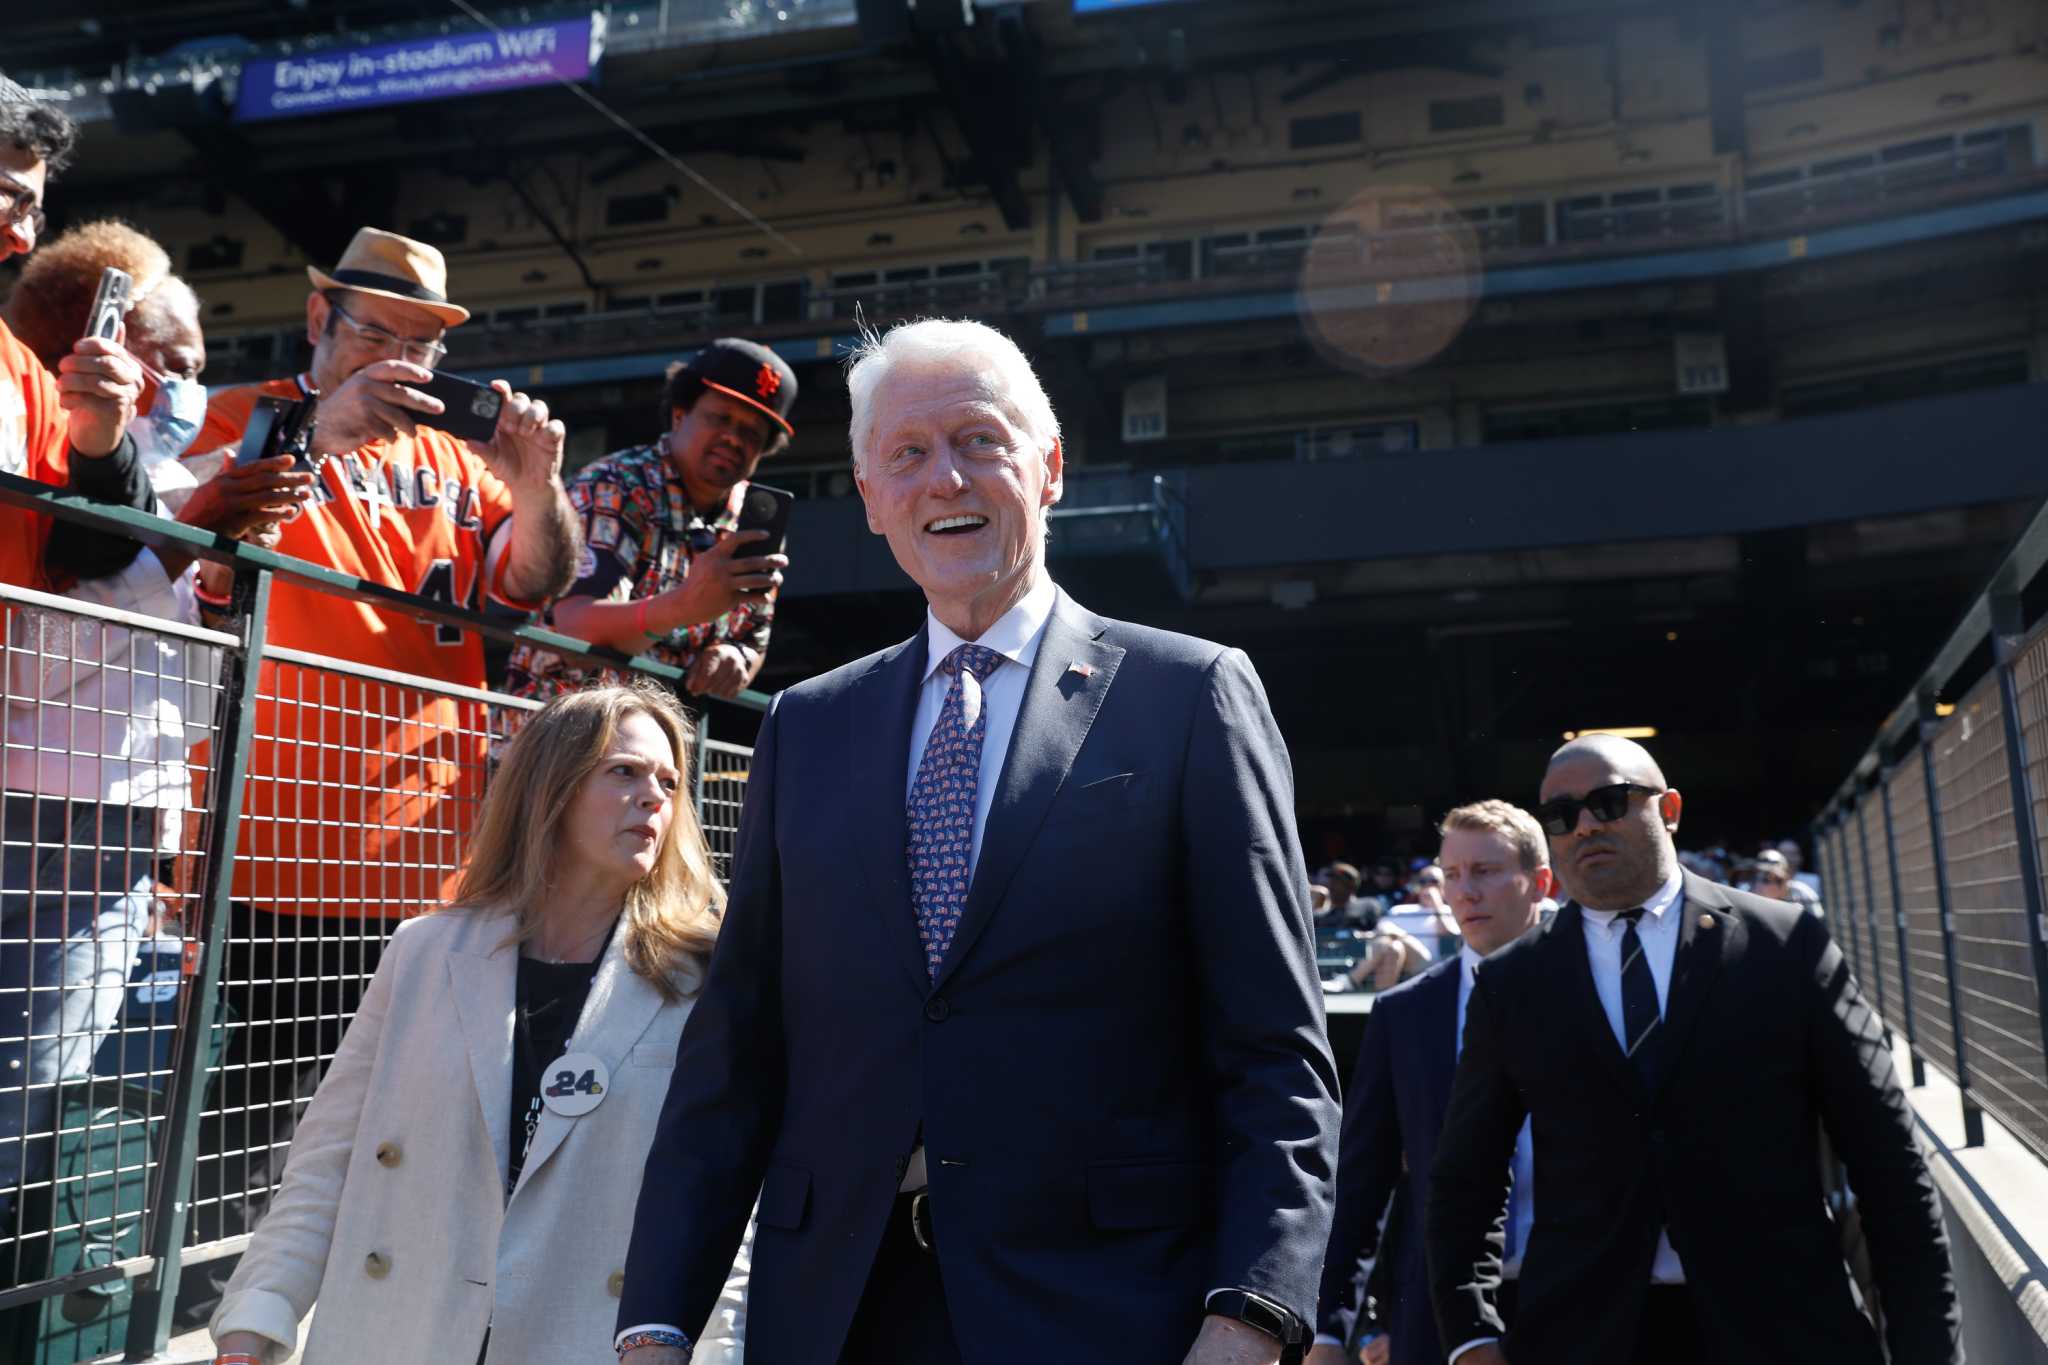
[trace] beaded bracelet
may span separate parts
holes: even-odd
[[[668,1347],[681,1350],[687,1360],[693,1349],[688,1338],[679,1332],[658,1329],[637,1331],[623,1337],[617,1342],[616,1349],[622,1360],[628,1352],[640,1347]]]

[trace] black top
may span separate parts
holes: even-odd
[[[544,1068],[567,1051],[603,954],[596,960],[580,963],[551,963],[524,956],[518,959],[515,994],[515,1038],[507,1184],[508,1193],[516,1185],[544,1105],[542,1090]]]
[[[69,474],[64,492],[97,502],[144,511],[156,511],[157,504],[133,438],[126,433],[114,451],[101,458],[86,458],[69,451]],[[45,549],[45,566],[55,578],[88,581],[121,572],[135,559],[142,547],[140,542],[121,534],[60,520],[54,522]]]

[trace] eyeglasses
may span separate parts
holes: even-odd
[[[338,304],[331,304],[332,313],[364,343],[395,352],[400,359],[432,370],[447,353],[447,348],[438,341],[423,341],[401,337],[381,327],[358,320]]]
[[[48,225],[44,210],[31,187],[0,177],[0,223],[8,227],[26,226],[30,236],[39,237]]]
[[[1618,820],[1628,812],[1630,794],[1641,793],[1647,796],[1662,795],[1661,789],[1625,782],[1593,789],[1580,798],[1562,797],[1540,804],[1533,813],[1547,833],[1554,836],[1566,835],[1576,828],[1582,811],[1590,811],[1598,822],[1609,823]]]

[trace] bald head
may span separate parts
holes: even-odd
[[[1546,772],[1554,772],[1563,765],[1589,760],[1599,762],[1625,780],[1660,789],[1668,785],[1662,771],[1647,749],[1634,741],[1612,735],[1590,734],[1570,740],[1552,755]]]
[[[1678,870],[1674,838],[1683,802],[1648,751],[1632,741],[1609,735],[1586,735],[1570,741],[1552,755],[1541,786],[1541,802],[1554,808],[1565,825],[1563,834],[1545,817],[1554,868],[1572,896],[1590,910],[1628,910],[1645,904]]]

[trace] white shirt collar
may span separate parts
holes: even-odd
[[[1464,980],[1468,983],[1472,980],[1478,966],[1484,959],[1478,952],[1468,945],[1461,944],[1460,950],[1461,968],[1464,976]]]
[[[1652,923],[1661,923],[1667,912],[1677,905],[1682,896],[1683,886],[1682,873],[1675,872],[1643,907],[1647,911]],[[1618,912],[1593,910],[1582,906],[1582,912],[1587,920],[1603,928],[1611,926]]]
[[[964,642],[977,644],[1029,669],[1035,659],[1036,652],[1057,597],[1057,590],[1049,577],[1041,577],[1041,581],[975,641],[965,641],[942,622],[928,609],[928,650],[923,679],[928,680],[947,656]]]

